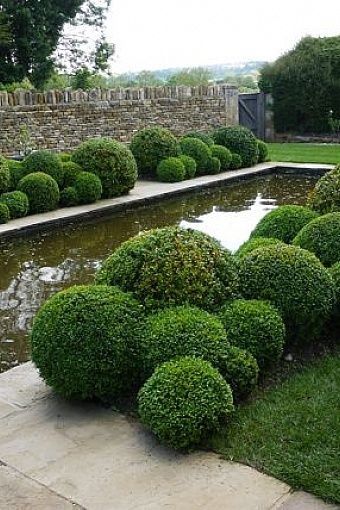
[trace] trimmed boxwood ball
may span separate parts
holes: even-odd
[[[258,147],[257,140],[253,133],[248,129],[242,126],[230,126],[228,127],[222,127],[213,131],[213,137],[216,144],[221,145],[229,149],[232,153],[236,153],[241,156],[243,165],[247,167],[255,165],[258,160]]]
[[[67,188],[74,185],[78,176],[83,170],[81,166],[76,163],[72,161],[67,161],[62,164],[63,168],[64,177],[63,184],[63,188]]]
[[[31,214],[47,212],[56,209],[58,205],[60,196],[58,184],[51,176],[41,172],[38,172],[29,174],[21,179],[18,184],[18,190],[26,194],[29,201],[29,211]]]
[[[258,150],[258,163],[260,163],[268,161],[268,158],[269,152],[267,144],[261,140],[257,140]]]
[[[5,203],[1,203],[0,201],[0,224],[4,224],[8,222],[10,219],[10,212],[8,207]]]
[[[340,211],[340,165],[337,165],[337,167],[329,172],[319,179],[315,186],[315,187],[310,196],[308,202],[308,206],[321,214]]]
[[[25,169],[21,161],[11,160],[7,160],[10,172],[10,184],[8,189],[11,191],[15,191],[19,182],[25,175]]]
[[[229,168],[232,169],[238,169],[242,167],[243,166],[243,162],[241,157],[239,154],[233,153],[232,152],[232,157]]]
[[[290,340],[302,341],[311,341],[313,337],[319,334],[320,328],[331,312],[335,297],[335,291],[333,282],[328,272],[314,254],[295,246],[287,245],[273,245],[256,249],[239,261],[239,274],[241,282],[241,292],[244,298],[270,301],[278,310],[284,320]]]
[[[276,309],[268,303],[260,300],[235,300],[221,309],[219,316],[226,330],[228,340],[231,344],[248,351],[254,356],[261,370],[265,370],[278,362],[282,355],[285,339],[285,326],[281,317]]]
[[[176,357],[189,356],[202,358],[216,366],[220,356],[228,344],[225,331],[220,320],[207,312],[194,307],[183,306],[179,307],[167,308],[147,317],[145,324],[142,330],[139,350],[144,379],[148,378],[153,372],[157,366]]]
[[[134,186],[137,179],[137,167],[136,162],[130,150],[123,144],[109,138],[98,138],[84,142],[72,153],[72,161],[81,166],[84,171],[94,173],[100,178],[103,190],[103,198],[110,198],[122,195],[128,193]]]
[[[272,245],[285,244],[278,239],[274,238],[260,237],[255,237],[250,239],[241,245],[239,249],[235,252],[235,256],[242,258],[256,249],[262,247]]]
[[[11,181],[11,176],[8,161],[4,157],[0,155],[0,194],[8,191],[10,187]]]
[[[29,203],[28,198],[26,194],[20,191],[13,191],[11,192],[5,193],[0,196],[0,202],[6,204],[9,210],[11,219],[20,218],[26,216],[28,212],[29,208]]]
[[[179,148],[177,138],[167,129],[159,127],[150,127],[138,131],[133,137],[130,145],[130,149],[134,156],[137,163],[139,174],[145,176],[156,176],[157,167],[161,161],[170,157],[175,157],[179,155]]]
[[[79,201],[77,190],[73,187],[68,187],[66,188],[60,192],[60,206],[63,207],[70,207],[78,205]]]
[[[230,150],[220,145],[213,145],[211,148],[212,156],[218,158],[220,162],[221,166],[221,170],[224,171],[229,169],[232,158],[232,154],[231,154]]]
[[[233,298],[238,291],[238,279],[236,261],[229,251],[222,248],[220,244],[209,236],[197,231],[175,227],[167,227],[162,229],[156,229],[145,232],[121,244],[105,262],[97,275],[97,282],[109,285],[116,285],[124,290],[133,292],[137,298],[151,308],[159,308],[173,305],[190,304],[209,311],[214,309],[227,300]]]
[[[161,442],[175,449],[186,449],[196,446],[210,433],[217,432],[233,410],[233,399],[230,387],[216,369],[204,360],[187,357],[165,363],[158,367],[139,392],[138,399],[138,410],[141,420],[158,438]]]
[[[295,205],[283,205],[271,211],[263,218],[259,222],[251,234],[251,238],[262,237],[270,237],[278,239],[285,243],[290,244],[301,229],[307,224],[317,217],[318,214],[306,207]]]
[[[160,181],[165,182],[176,182],[184,180],[185,176],[185,167],[183,163],[180,158],[176,157],[170,157],[160,162],[157,168],[157,177]]]
[[[88,399],[96,398],[103,399],[118,399],[130,390],[135,383],[135,340],[143,314],[142,306],[129,295],[114,287],[98,286],[79,286],[57,293],[42,306],[35,318],[31,335],[32,358],[44,380],[58,393],[67,398]]]
[[[252,354],[246,350],[231,345],[226,348],[224,353],[220,356],[218,366],[219,371],[223,377],[230,386],[232,390],[234,401],[237,402],[249,396],[255,388],[258,380],[259,370],[258,363]]]
[[[211,174],[212,175],[220,173],[221,169],[221,164],[220,160],[216,157],[211,157],[208,162],[208,165],[206,171],[207,174]]]
[[[179,156],[179,158],[182,162],[184,164],[185,172],[185,179],[190,179],[194,177],[195,177],[197,169],[196,161],[192,158],[183,154]]]
[[[208,172],[210,161],[212,156],[210,148],[203,142],[199,139],[195,138],[187,138],[185,137],[180,140],[180,148],[183,154],[187,156],[191,157],[195,160],[197,167],[196,171],[197,175],[201,175]]]
[[[88,204],[93,203],[100,199],[102,192],[102,186],[101,181],[98,176],[90,172],[80,172],[76,179],[74,186],[78,199],[78,204]]]
[[[185,134],[185,137],[194,138],[198,139],[202,141],[207,145],[210,147],[214,144],[214,142],[213,138],[209,134],[202,132],[193,131]]]
[[[60,188],[63,184],[63,167],[61,161],[57,155],[47,150],[39,150],[31,153],[23,160],[25,175],[40,172],[50,175],[57,183]]]
[[[302,228],[295,238],[293,244],[310,251],[316,255],[325,266],[330,266],[339,261],[340,261],[340,212],[335,212],[317,218],[312,221]]]

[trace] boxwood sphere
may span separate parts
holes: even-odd
[[[232,154],[231,154],[230,150],[223,146],[219,145],[213,145],[211,148],[212,156],[218,158],[220,162],[221,166],[221,170],[224,171],[229,169],[232,158]]]
[[[10,187],[11,181],[11,176],[8,162],[4,157],[0,155],[0,194],[8,191]]]
[[[242,167],[243,166],[243,162],[241,157],[239,154],[233,153],[232,152],[232,157],[229,168],[232,169],[238,169]]]
[[[7,223],[10,219],[10,212],[8,207],[5,203],[1,203],[0,201],[0,224],[2,224]]]
[[[119,398],[135,383],[135,351],[134,342],[143,313],[142,307],[129,295],[114,287],[98,286],[78,286],[58,293],[48,300],[39,311],[34,321],[31,337],[32,358],[39,370],[40,374],[55,391],[67,398],[89,399],[94,398],[104,399]]]
[[[87,204],[95,202],[100,199],[103,190],[102,187],[101,181],[98,176],[90,172],[83,171],[79,173],[76,179],[74,186],[78,199],[79,204]]]
[[[222,127],[213,131],[213,137],[216,144],[221,145],[229,149],[232,153],[236,153],[241,156],[243,165],[247,167],[255,165],[258,160],[258,148],[257,139],[250,130],[242,126],[231,126],[227,127]]]
[[[63,189],[74,186],[76,180],[78,176],[83,170],[81,166],[76,163],[72,161],[67,161],[62,163],[64,178],[63,181]]]
[[[269,152],[267,144],[261,140],[257,140],[258,150],[258,163],[261,163],[269,160],[268,159]]]
[[[328,172],[322,177],[318,181],[308,200],[308,206],[319,213],[323,214],[340,211],[340,164],[336,168]]]
[[[180,140],[180,147],[183,154],[190,157],[194,159],[196,163],[197,169],[196,171],[197,175],[201,175],[207,172],[211,158],[212,157],[210,148],[203,142],[199,139],[195,138],[189,138],[185,137]]]
[[[176,357],[185,356],[199,357],[211,362],[213,366],[217,365],[219,357],[227,345],[226,333],[220,320],[207,312],[194,307],[181,306],[179,307],[167,308],[147,317],[145,324],[142,330],[140,344],[140,355],[144,378],[148,378],[153,372],[157,366]]]
[[[262,247],[272,245],[285,244],[278,239],[274,238],[264,237],[254,237],[243,243],[235,253],[235,256],[241,258],[247,255],[256,249]]]
[[[177,139],[169,130],[159,127],[151,127],[140,130],[133,136],[130,147],[137,163],[139,175],[156,176],[157,167],[162,160],[171,157],[175,157],[179,155],[179,148]]]
[[[191,157],[183,154],[179,156],[179,158],[183,163],[185,170],[185,179],[190,179],[194,177],[195,177],[197,169],[196,161]]]
[[[185,167],[183,163],[180,158],[176,157],[170,157],[160,162],[157,168],[157,177],[160,181],[165,182],[176,182],[184,180],[185,176]]]
[[[137,167],[136,162],[130,150],[123,144],[109,138],[98,138],[84,142],[72,153],[72,161],[81,166],[84,171],[96,174],[100,178],[103,190],[103,198],[109,198],[126,194],[129,190],[133,188],[137,179]]]
[[[302,228],[295,238],[293,244],[312,252],[318,257],[325,266],[330,266],[340,260],[340,212],[330,213],[315,219]]]
[[[185,304],[191,304],[207,310],[212,310],[225,301],[233,297],[238,290],[238,279],[236,262],[230,252],[222,248],[220,244],[209,236],[197,231],[175,227],[168,227],[148,231],[125,242],[105,261],[97,276],[97,282],[112,285],[116,285],[124,290],[133,292],[137,298],[151,308]]]
[[[28,198],[26,194],[20,191],[14,191],[5,193],[0,196],[0,202],[7,205],[12,219],[19,218],[26,216],[28,212],[29,208],[29,203]]]
[[[41,172],[37,172],[35,173],[29,174],[21,179],[18,184],[18,190],[26,194],[29,201],[29,211],[31,214],[47,212],[57,208],[60,196],[58,184],[51,176]]]
[[[214,142],[213,138],[209,134],[201,132],[194,131],[185,134],[185,137],[194,138],[198,139],[202,141],[207,145],[210,147],[214,144]]]
[[[68,187],[61,191],[60,196],[60,206],[63,207],[70,207],[78,205],[79,201],[78,193],[74,187]]]
[[[204,360],[187,357],[165,363],[159,367],[141,389],[138,396],[138,410],[141,420],[158,438],[161,442],[175,449],[186,449],[198,445],[208,434],[219,430],[222,424],[233,410],[233,399],[230,387],[216,369]]]
[[[232,390],[234,401],[237,402],[249,396],[255,388],[258,380],[259,370],[258,363],[252,354],[245,349],[241,349],[235,346],[229,345],[219,359],[218,366],[219,371],[223,377],[230,386]]]
[[[305,207],[296,205],[283,205],[271,211],[263,218],[259,222],[251,234],[251,238],[260,237],[270,237],[278,239],[286,243],[291,243],[299,231],[308,223],[317,217],[317,213]]]
[[[278,362],[282,355],[285,339],[285,326],[281,317],[276,309],[268,303],[260,300],[235,300],[221,309],[219,316],[226,330],[228,340],[231,344],[248,351],[254,356],[261,370],[267,369]]]
[[[33,152],[26,157],[23,161],[24,170],[26,175],[38,172],[41,172],[50,175],[57,183],[60,188],[63,184],[63,168],[62,163],[59,157],[55,154],[49,151],[45,150],[39,150]]]
[[[287,245],[273,245],[256,249],[239,261],[239,274],[241,282],[241,291],[245,299],[253,299],[268,300],[278,309],[284,320],[290,339],[299,341],[310,340],[319,333],[319,328],[331,312],[334,302],[334,285],[328,272],[314,254],[295,246]]]
[[[205,173],[213,175],[221,172],[221,164],[220,160],[216,157],[211,157],[208,162],[208,165]]]

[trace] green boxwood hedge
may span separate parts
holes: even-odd
[[[135,342],[143,312],[142,306],[129,295],[114,287],[98,286],[81,286],[70,288],[56,294],[45,303],[39,311],[34,321],[31,337],[32,358],[45,381],[58,393],[67,398],[87,399],[98,398],[103,400],[112,398],[118,399],[131,389],[136,381],[136,373]]]
[[[230,169],[238,169],[242,167],[243,166],[243,162],[242,159],[240,155],[235,153],[232,153],[232,158],[230,164]]]
[[[60,206],[63,207],[70,207],[75,206],[79,204],[79,199],[77,191],[75,188],[70,186],[64,189],[60,192]]]
[[[257,383],[259,372],[258,363],[252,354],[246,350],[239,348],[235,346],[229,345],[222,355],[220,356],[218,366],[219,371],[223,377],[230,386],[232,390],[234,401],[237,402],[249,396],[255,388]]]
[[[47,150],[39,150],[31,153],[23,160],[23,164],[25,175],[36,173],[44,173],[51,176],[57,183],[60,188],[63,184],[63,168],[62,163],[59,157],[55,154]]]
[[[221,145],[213,145],[211,148],[212,156],[218,158],[220,162],[221,166],[221,171],[224,171],[229,169],[232,159],[232,155],[229,149]]]
[[[102,192],[102,186],[101,181],[98,176],[90,172],[83,171],[79,173],[76,179],[74,186],[78,200],[78,204],[88,204],[93,203],[100,199]]]
[[[191,157],[183,154],[179,156],[179,158],[183,163],[185,170],[185,179],[191,179],[196,176],[197,166],[196,161]]]
[[[328,172],[322,177],[318,181],[308,200],[308,206],[312,209],[322,214],[333,212],[340,212],[340,165],[337,165],[337,167],[331,171]]]
[[[236,262],[230,252],[222,248],[220,244],[209,236],[197,231],[175,227],[166,227],[145,232],[123,243],[115,251],[104,263],[97,276],[97,282],[110,285],[116,285],[124,290],[133,292],[146,306],[154,308],[174,305],[189,304],[194,305],[209,311],[214,309],[227,300],[233,297],[238,290],[238,279]]]
[[[228,127],[223,127],[216,129],[213,133],[213,137],[216,144],[224,146],[232,152],[241,155],[243,166],[249,167],[255,165],[258,161],[258,148],[257,139],[250,130],[242,126],[230,126]]]
[[[63,189],[74,186],[75,183],[78,176],[83,170],[81,166],[76,163],[72,161],[67,161],[62,163],[63,171]]]
[[[258,150],[258,163],[262,163],[263,162],[268,161],[269,152],[267,144],[261,140],[257,140]]]
[[[233,410],[233,399],[230,387],[216,369],[212,367],[210,363],[200,359],[186,357],[165,363],[159,367],[141,389],[138,396],[138,409],[141,420],[158,438],[161,442],[176,449],[186,449],[199,444],[208,433],[218,431],[222,424]]]
[[[284,244],[279,239],[267,237],[253,237],[241,245],[237,251],[235,252],[235,256],[242,258],[250,253],[256,249],[262,247],[272,245]]]
[[[47,212],[56,209],[58,205],[60,196],[57,182],[49,175],[41,172],[38,172],[29,174],[21,179],[18,184],[18,190],[26,194],[29,201],[29,211],[31,214]]]
[[[11,191],[15,191],[19,182],[25,175],[25,168],[21,161],[13,160],[7,160],[10,172],[10,184],[8,190]]]
[[[197,168],[196,171],[197,175],[201,175],[207,173],[211,159],[212,155],[211,150],[204,142],[199,139],[195,138],[187,138],[185,137],[180,140],[180,148],[183,154],[192,158],[195,160]]]
[[[184,164],[180,158],[176,157],[171,157],[166,159],[165,159],[160,162],[157,168],[157,178],[162,182],[176,182],[181,181],[185,179],[186,172]]]
[[[221,163],[218,157],[211,157],[208,162],[208,165],[205,173],[208,174],[214,175],[220,173],[221,171]]]
[[[10,212],[8,207],[5,203],[1,203],[0,201],[0,224],[2,224],[7,223],[10,219]]]
[[[20,218],[26,216],[28,212],[29,208],[29,203],[28,198],[26,194],[20,191],[13,191],[11,192],[5,193],[0,196],[0,202],[6,204],[9,210],[11,219]]]
[[[7,192],[9,190],[11,182],[11,176],[8,161],[4,157],[0,155],[0,194]]]
[[[335,287],[336,301],[334,310],[334,314],[337,322],[338,323],[340,324],[340,262],[338,262],[334,264],[329,268],[329,271],[333,280]]]
[[[202,141],[207,145],[210,147],[214,144],[214,142],[213,138],[209,134],[202,132],[193,131],[185,134],[185,137],[194,138],[198,139]]]

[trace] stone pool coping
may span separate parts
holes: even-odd
[[[117,211],[127,210],[153,203],[165,198],[170,198],[182,194],[251,178],[255,176],[267,175],[280,172],[307,175],[321,175],[332,169],[334,165],[303,163],[305,164],[274,162],[266,162],[250,168],[228,171],[215,175],[205,175],[181,182],[171,183],[163,183],[154,181],[138,180],[134,189],[127,195],[111,199],[101,200],[96,203],[66,208],[13,220],[6,224],[0,225],[0,239],[18,236],[23,233],[28,233],[38,230],[47,230],[55,226],[64,225],[105,216]]]

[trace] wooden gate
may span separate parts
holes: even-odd
[[[255,93],[247,94],[249,93],[239,94],[239,124],[248,128],[252,131],[257,138],[264,140],[265,138],[265,94],[261,92],[259,93]]]

